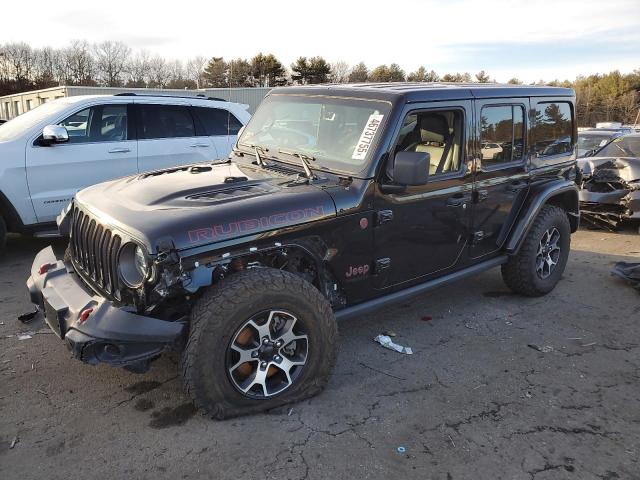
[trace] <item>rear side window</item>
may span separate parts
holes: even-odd
[[[573,129],[573,121],[571,107],[568,102],[541,102],[536,106],[534,126],[532,133],[532,137],[533,153],[540,157],[567,154],[571,154],[573,143],[572,139]]]
[[[203,136],[236,135],[243,125],[232,113],[224,109],[201,107],[192,107],[192,110],[195,114],[197,121],[197,136]]]
[[[519,105],[484,106],[481,111],[481,144],[482,164],[487,165],[506,163],[523,160],[524,154],[524,108]]]
[[[195,136],[195,128],[192,116],[186,106],[168,105],[139,105],[139,125],[138,129],[140,139],[147,139],[174,138],[185,137],[191,137]]]

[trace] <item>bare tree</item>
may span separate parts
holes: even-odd
[[[46,47],[34,51],[34,57],[33,80],[36,88],[48,88],[56,85],[55,67],[56,51],[50,47]]]
[[[170,70],[165,60],[159,56],[154,56],[149,62],[149,77],[147,82],[148,86],[158,88],[165,88],[170,79]]]
[[[337,61],[330,64],[331,72],[330,77],[330,81],[334,83],[347,83],[349,80],[349,75],[351,71],[351,67],[347,62],[343,61]]]
[[[64,53],[64,57],[71,82],[76,85],[95,85],[95,63],[89,44],[85,41],[74,40]]]
[[[34,61],[34,56],[33,51],[29,45],[23,42],[18,43],[11,43],[4,46],[3,53],[7,60],[10,74],[15,79],[17,83],[27,85],[31,78]]]
[[[125,70],[131,51],[129,47],[121,42],[105,41],[95,46],[95,50],[96,68],[101,84],[112,87],[118,86],[122,85],[122,75]]]
[[[203,88],[205,80],[204,71],[208,63],[208,59],[203,56],[198,56],[187,61],[185,71],[187,79],[192,81],[196,83],[196,88]]]
[[[126,86],[131,87],[146,87],[150,74],[150,63],[149,54],[145,51],[140,51],[137,55],[129,60],[127,67],[127,71],[129,79],[126,83]]]

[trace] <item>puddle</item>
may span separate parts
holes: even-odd
[[[509,291],[491,291],[487,292],[483,292],[483,296],[491,298],[496,298],[509,296],[513,296],[514,294],[513,292]]]
[[[167,428],[173,426],[179,426],[185,424],[196,412],[195,406],[190,402],[173,408],[166,407],[151,414],[152,419],[148,425],[152,428],[158,429]]]
[[[130,393],[137,395],[143,394],[155,389],[159,387],[161,383],[157,381],[141,381],[124,388],[124,390]]]
[[[134,405],[134,409],[140,411],[146,411],[152,409],[155,405],[153,401],[146,399],[142,398],[144,399],[139,399]]]

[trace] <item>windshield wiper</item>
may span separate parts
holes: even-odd
[[[259,166],[263,167],[267,166],[264,160],[262,159],[261,154],[265,154],[269,150],[257,145],[250,145],[251,148],[253,148],[255,156]]]
[[[268,166],[262,157],[262,155],[266,155],[269,150],[270,149],[263,147],[259,145],[251,144],[247,144],[243,143],[242,145],[248,147],[253,150],[258,165],[262,167]],[[234,152],[244,154],[242,150],[233,148]]]
[[[317,178],[313,173],[310,167],[309,161],[316,161],[315,157],[307,155],[303,153],[291,151],[281,149],[277,151],[282,154],[289,155],[300,159],[302,165],[305,172],[306,177],[309,179],[315,179]]]

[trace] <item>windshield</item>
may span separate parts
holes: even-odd
[[[596,153],[597,156],[635,157],[640,157],[640,135],[638,136],[631,136],[619,137],[614,140]]]
[[[51,115],[54,115],[58,112],[66,108],[68,104],[64,102],[51,102],[39,106],[9,121],[4,124],[0,125],[0,141],[7,141],[12,140]]]
[[[320,168],[357,173],[363,170],[380,134],[379,130],[390,107],[389,102],[333,97],[273,94],[265,99],[243,132],[238,143],[241,148],[253,152],[253,147],[257,146],[267,150],[265,157],[276,157],[290,163],[298,163],[291,158],[281,154],[280,149],[306,155],[315,159],[309,163],[311,168]]]
[[[596,135],[592,134],[586,135],[580,135],[579,133],[577,145],[579,149],[590,150],[596,149],[601,147],[605,145],[611,139],[612,135],[610,134],[602,134]]]

